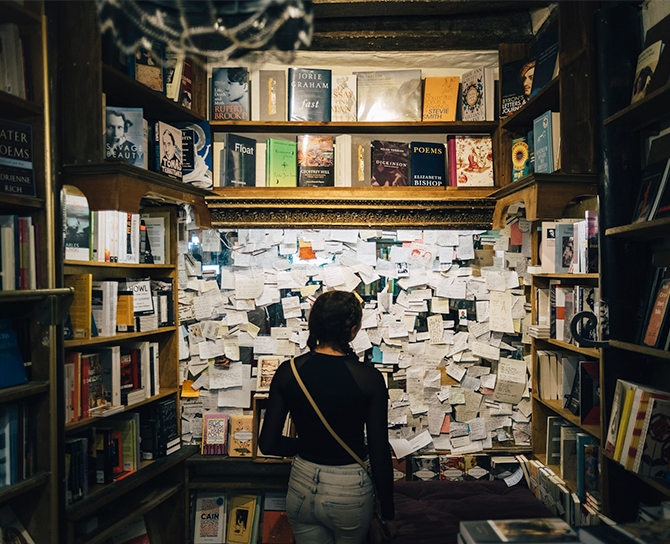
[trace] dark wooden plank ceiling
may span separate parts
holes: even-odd
[[[548,6],[552,2],[531,0],[370,0],[314,0],[314,33],[311,50],[451,50],[455,49],[468,50],[497,49],[499,43],[525,43],[532,39],[531,10]]]

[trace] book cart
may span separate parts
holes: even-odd
[[[49,101],[47,72],[46,25],[43,2],[30,2],[25,5],[4,0],[0,4],[0,19],[5,23],[17,25],[22,44],[13,45],[23,49],[26,78],[26,99],[0,90],[0,118],[32,126],[32,154],[35,196],[26,196],[2,192],[0,196],[0,213],[30,218],[36,228],[34,248],[36,287],[31,288],[0,291],[0,310],[5,318],[9,318],[20,341],[28,382],[0,389],[0,408],[6,417],[11,407],[19,411],[18,451],[10,447],[10,438],[4,437],[6,420],[3,416],[3,463],[7,472],[18,466],[18,477],[11,484],[5,481],[0,489],[0,508],[10,507],[20,522],[31,535],[37,544],[56,543],[59,536],[50,528],[57,525],[60,455],[60,440],[56,417],[59,398],[58,383],[57,345],[63,317],[72,298],[71,289],[56,288],[55,269],[53,194],[51,165],[50,110],[53,106]],[[9,357],[5,351],[2,358],[5,369],[23,362],[4,358]],[[23,434],[24,425],[34,427],[30,433]],[[12,264],[3,262],[3,268]]]
[[[501,188],[490,196],[497,200],[493,223],[494,230],[505,227],[508,211],[521,204],[531,228],[532,257],[531,264],[538,265],[541,223],[565,217],[583,217],[584,209],[597,209],[596,195],[598,186],[594,141],[595,130],[595,81],[589,76],[594,70],[594,16],[596,7],[587,2],[563,3],[557,7],[559,38],[558,60],[559,66],[558,75],[514,113],[500,121],[497,164]],[[538,379],[539,373],[538,350],[559,350],[568,354],[600,363],[601,358],[600,349],[583,347],[559,340],[531,338],[531,344],[526,346],[532,356],[532,457],[560,476],[560,468],[547,459],[547,416],[558,416],[600,441],[602,432],[602,411],[598,425],[583,425],[581,416],[576,416],[566,408],[561,400],[547,400],[540,397]],[[532,173],[512,182],[512,140],[524,135],[533,128],[533,120],[548,110],[561,112],[561,159],[560,170],[548,174]],[[537,324],[536,292],[538,288],[547,288],[551,282],[599,286],[599,274],[534,274],[530,285],[526,289],[527,300],[532,304],[532,323]],[[500,65],[526,57],[528,53],[527,44],[501,44],[499,48]],[[568,480],[566,484],[570,492],[577,492],[577,482]]]
[[[192,111],[145,86],[103,61],[103,46],[93,3],[60,2],[57,11],[57,30],[64,36],[78,36],[77,40],[59,40],[60,74],[64,87],[61,96],[62,117],[68,120],[64,129],[61,157],[62,169],[61,186],[74,186],[86,196],[91,211],[114,210],[135,214],[158,206],[169,214],[168,239],[173,242],[166,249],[169,264],[135,264],[77,261],[63,261],[61,281],[71,274],[90,274],[94,280],[133,278],[171,278],[173,290],[174,324],[147,332],[118,333],[114,336],[65,340],[63,357],[72,352],[143,341],[158,342],[160,393],[125,408],[124,412],[132,412],[164,399],[174,399],[176,403],[176,421],[180,420],[178,338],[177,205],[186,204],[191,207],[197,224],[206,227],[210,221],[204,198],[208,191],[181,182],[159,173],[119,162],[105,162],[102,133],[105,113],[103,97],[107,105],[143,108],[145,118],[172,121],[204,120],[205,116],[205,80],[194,62]],[[181,543],[189,541],[188,499],[185,460],[198,450],[192,446],[182,446],[175,452],[152,461],[141,461],[138,471],[106,485],[89,482],[88,495],[67,506],[64,492],[58,498],[61,542],[87,544],[111,542],[111,537],[128,523],[144,517],[151,541]],[[60,423],[60,441],[88,433],[97,426],[108,426],[116,414],[105,417],[91,417],[70,423]],[[79,529],[88,525],[87,533]]]
[[[604,350],[602,384],[604,420],[606,426],[610,419],[617,379],[628,380],[666,392],[670,391],[669,352],[641,345],[636,335],[636,327],[642,316],[639,309],[644,309],[651,295],[645,277],[655,266],[667,266],[669,259],[667,240],[670,233],[670,222],[668,218],[632,223],[634,201],[626,200],[624,190],[637,191],[641,182],[639,172],[633,171],[632,187],[617,189],[616,199],[627,204],[618,215],[612,214],[613,221],[607,225],[604,233],[614,265],[603,269],[601,276],[618,291],[622,285],[627,288],[610,308],[610,335],[608,348]],[[635,521],[640,504],[655,505],[670,499],[670,484],[659,478],[653,478],[627,470],[606,451],[602,460],[603,479],[607,482],[606,496],[610,499],[605,505],[611,516],[618,522]],[[670,84],[666,83],[643,98],[606,117],[603,122],[604,130],[618,131],[631,137],[633,144],[657,133],[660,127],[665,126],[670,115]],[[619,299],[623,297],[625,292],[625,303],[619,304]]]

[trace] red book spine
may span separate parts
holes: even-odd
[[[135,348],[131,351],[132,370],[133,390],[140,389],[139,373],[139,369],[140,361],[139,362],[140,353],[139,349]]]
[[[79,421],[81,413],[81,396],[80,392],[81,388],[81,360],[79,356],[74,360],[75,376],[74,381],[73,402],[73,406],[74,410],[73,419],[74,422]]]
[[[449,186],[457,186],[456,161],[456,151],[455,140],[452,138],[448,138],[447,142],[448,152],[448,159],[449,181]]]

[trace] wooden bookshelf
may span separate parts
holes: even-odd
[[[558,415],[569,421],[571,423],[586,432],[594,436],[600,440],[601,438],[601,429],[600,425],[586,425],[581,422],[581,418],[575,415],[567,409],[562,407],[562,402],[559,400],[545,400],[534,394],[533,398],[538,402],[542,404]]]
[[[613,339],[609,341],[609,347],[615,348],[633,353],[650,356],[659,359],[670,360],[670,352],[664,350],[621,341]]]
[[[638,131],[652,128],[669,115],[667,105],[670,100],[670,83],[667,83],[655,91],[617,112],[604,120],[604,125],[634,131]]]
[[[670,233],[670,218],[664,218],[655,220],[609,228],[605,231],[606,236],[618,237],[633,240],[650,241],[662,238],[667,238]]]
[[[164,333],[172,333],[176,330],[176,326],[171,326],[167,327],[162,327],[154,330],[128,333],[118,333],[113,336],[100,336],[87,339],[74,339],[65,341],[65,348],[72,348],[99,345],[113,343],[121,343],[129,340],[145,338]]]

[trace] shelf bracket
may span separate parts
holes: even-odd
[[[572,336],[576,341],[578,347],[595,348],[609,347],[609,341],[595,341],[581,336],[577,329],[577,325],[584,319],[586,319],[586,323],[582,325],[582,329],[586,334],[597,329],[598,321],[594,313],[589,311],[582,311],[574,315],[570,323],[570,329]]]

